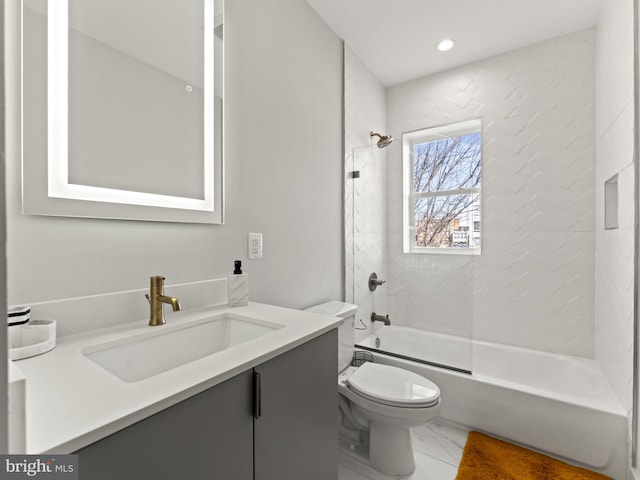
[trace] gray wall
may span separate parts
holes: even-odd
[[[19,72],[13,67],[9,81],[7,156],[8,292],[9,304],[33,303],[147,287],[149,275],[164,274],[170,284],[224,277],[231,272],[234,259],[243,259],[251,284],[251,300],[298,308],[326,300],[342,298],[342,154],[341,41],[303,0],[273,0],[269,2],[235,0],[227,4],[225,27],[226,49],[226,225],[218,226],[26,216],[21,215],[20,167]],[[252,231],[264,233],[264,260],[246,260],[246,233]],[[7,43],[13,52],[18,47],[15,35]]]

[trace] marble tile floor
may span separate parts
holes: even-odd
[[[412,437],[416,467],[415,473],[408,477],[398,477],[408,480],[454,480],[456,476],[458,467],[469,431],[460,427],[451,425],[439,419],[429,425],[417,428],[412,430]],[[354,470],[347,465],[339,464],[339,480],[377,480]]]

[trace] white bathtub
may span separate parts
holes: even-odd
[[[470,339],[443,334],[427,332],[406,327],[392,326],[385,326],[379,328],[375,334],[367,337],[357,344],[367,349],[374,349],[385,352],[391,352],[408,358],[428,361],[436,366],[444,366],[466,373],[472,373],[472,343]],[[377,346],[375,340],[380,340]]]
[[[444,365],[452,365],[461,371],[447,370],[415,361],[374,352],[374,361],[398,366],[418,373],[434,381],[441,389],[443,401],[441,417],[492,434],[500,436],[604,473],[614,478],[624,480],[626,472],[628,418],[595,360],[551,354],[526,349],[426,332],[403,327],[392,326],[383,328],[357,344],[362,347],[375,350],[376,337],[380,339],[380,348],[388,352]],[[461,352],[465,354],[460,361],[453,356]],[[468,369],[472,374],[460,372]]]

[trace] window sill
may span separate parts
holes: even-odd
[[[403,253],[408,254],[415,254],[422,255],[426,254],[443,255],[472,255],[477,256],[481,255],[481,247],[475,248],[431,248],[427,247],[421,248],[416,247],[409,250],[404,250]]]

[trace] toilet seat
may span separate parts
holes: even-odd
[[[440,390],[435,384],[424,377],[413,372],[392,366],[366,362],[358,368],[345,381],[353,391],[359,395],[372,401],[385,405],[407,408],[421,408],[430,407],[438,404],[440,397]]]

